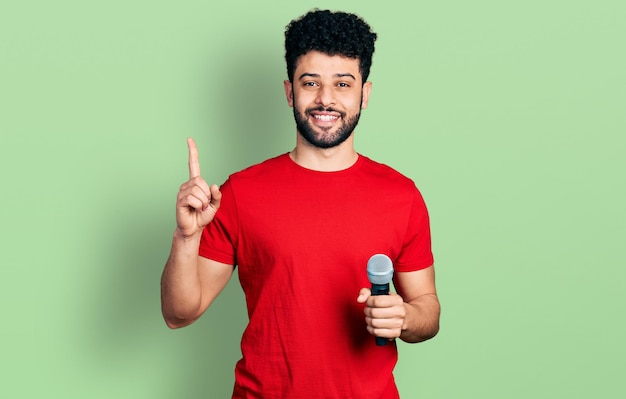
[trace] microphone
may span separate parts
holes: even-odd
[[[376,296],[381,295],[389,295],[389,284],[393,276],[393,265],[391,260],[387,255],[381,254],[375,254],[368,260],[367,267],[368,280],[370,281],[372,295]],[[383,346],[387,344],[387,339],[382,337],[376,337],[376,345]]]

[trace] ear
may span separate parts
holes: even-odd
[[[291,81],[285,79],[284,84],[284,89],[287,101],[289,107],[293,107],[294,103],[293,98],[293,85]]]
[[[369,98],[371,92],[372,86],[372,82],[368,80],[363,86],[362,92],[362,96],[361,109],[366,109],[368,104]]]

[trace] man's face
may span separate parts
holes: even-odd
[[[339,56],[331,56],[315,51],[311,51],[299,57],[294,75],[293,82],[285,81],[285,91],[289,106],[293,107],[294,116],[299,134],[309,143],[318,148],[329,148],[337,146],[350,137],[359,120],[361,109],[366,108],[372,83],[368,82],[363,85],[358,60]]]

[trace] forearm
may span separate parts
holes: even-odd
[[[400,337],[404,341],[410,343],[415,343],[425,341],[435,336],[439,330],[440,309],[440,305],[436,294],[424,294],[404,304],[406,311],[406,316]]]
[[[177,328],[191,323],[199,316],[202,300],[201,282],[198,270],[198,251],[200,238],[199,234],[189,238],[185,238],[176,231],[174,234],[171,251],[162,275],[161,286],[161,298],[163,317],[170,328]]]

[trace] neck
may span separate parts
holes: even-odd
[[[318,171],[327,172],[338,171],[346,169],[352,166],[358,160],[358,155],[354,148],[352,136],[338,146],[326,149],[318,148],[312,145],[298,135],[296,146],[289,154],[292,160],[297,164],[305,168]]]

